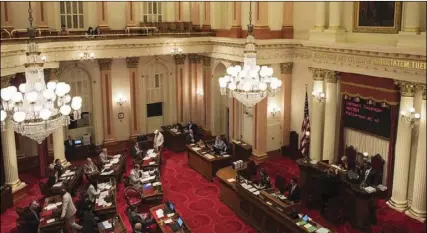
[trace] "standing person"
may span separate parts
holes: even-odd
[[[163,147],[164,139],[163,135],[159,132],[160,131],[156,129],[154,132],[155,137],[154,138],[153,142],[154,146],[154,149],[157,151],[161,151],[162,147]]]
[[[72,139],[70,135],[69,135],[67,140],[65,142],[64,140],[65,152],[66,158],[69,160],[74,153],[73,153],[75,145],[75,141]]]
[[[74,204],[71,196],[65,189],[61,189],[62,201],[62,209],[61,218],[65,220],[68,226],[68,227],[72,228],[72,233],[77,233],[77,230],[81,230],[83,226],[78,225],[75,221],[75,215],[77,211]]]
[[[37,201],[33,200],[29,206],[29,207],[24,208],[23,215],[23,220],[25,220],[26,226],[25,228],[29,231],[27,232],[37,232],[40,222],[40,212],[41,210],[40,205]]]
[[[300,189],[297,183],[297,179],[296,178],[292,178],[290,184],[288,188],[288,199],[291,201],[296,202],[300,200]]]

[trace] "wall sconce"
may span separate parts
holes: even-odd
[[[310,131],[306,131],[305,134],[307,137],[310,137]]]
[[[318,101],[321,102],[323,102],[325,99],[325,94],[323,92],[319,91],[320,92],[314,92],[313,90],[312,94],[313,98]]]
[[[275,117],[276,115],[280,113],[281,109],[278,107],[272,106],[274,107],[270,107],[270,112],[271,116]]]
[[[403,120],[411,125],[411,127],[413,127],[418,123],[420,119],[420,115],[419,113],[415,113],[415,110],[412,106],[407,113],[405,110],[400,112],[402,120]]]
[[[363,152],[363,157],[366,158],[367,158],[369,154],[367,153],[369,152]]]
[[[47,60],[47,56],[43,56],[45,55],[41,56],[41,58],[42,62],[46,62]]]
[[[203,96],[204,94],[204,93],[202,89],[198,89],[196,92],[196,95],[199,96]]]
[[[117,104],[121,106],[126,103],[127,103],[127,101],[125,97],[121,95],[120,94],[117,100]]]
[[[79,54],[80,61],[81,60],[90,60],[92,61],[95,57],[95,53],[91,52],[93,53],[85,52],[83,52]]]

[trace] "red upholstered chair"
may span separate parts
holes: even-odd
[[[371,163],[372,167],[376,172],[375,183],[376,185],[381,184],[383,176],[384,165],[384,161],[380,155],[378,154],[376,154],[373,158],[372,156]]]
[[[132,205],[138,206],[139,205],[142,203],[143,194],[132,186],[128,186],[130,187],[126,187],[125,192],[125,198],[129,206]]]

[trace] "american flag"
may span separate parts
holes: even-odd
[[[308,133],[306,132],[310,132],[310,124],[309,115],[308,100],[307,89],[306,92],[305,98],[304,113],[304,119],[302,125],[301,132],[302,130],[302,137],[300,143],[301,154],[305,155],[305,152],[308,150],[310,141],[310,136],[306,134]]]

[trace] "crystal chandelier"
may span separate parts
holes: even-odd
[[[282,84],[281,80],[274,77],[272,77],[273,73],[273,69],[271,67],[263,66],[261,67],[256,64],[256,51],[255,40],[252,35],[253,29],[251,14],[252,14],[251,7],[252,2],[250,3],[248,33],[248,37],[246,38],[246,42],[244,54],[244,63],[243,68],[239,65],[227,67],[227,74],[223,77],[219,78],[219,83],[221,95],[227,95],[228,91],[229,96],[235,98],[244,105],[248,107],[253,107],[263,99],[268,96],[274,96],[279,91]]]
[[[2,131],[5,131],[5,122],[9,117],[13,126],[13,130],[38,142],[39,144],[52,133],[59,128],[70,124],[70,114],[73,109],[74,120],[80,119],[82,101],[81,97],[77,96],[72,98],[69,94],[71,86],[63,82],[57,82],[51,81],[45,84],[43,68],[43,61],[41,57],[38,45],[35,41],[35,30],[32,25],[33,20],[32,15],[31,3],[29,3],[29,17],[30,27],[28,30],[30,37],[27,47],[25,70],[26,83],[19,84],[19,89],[12,85],[1,89],[1,97],[2,101],[0,118]]]

